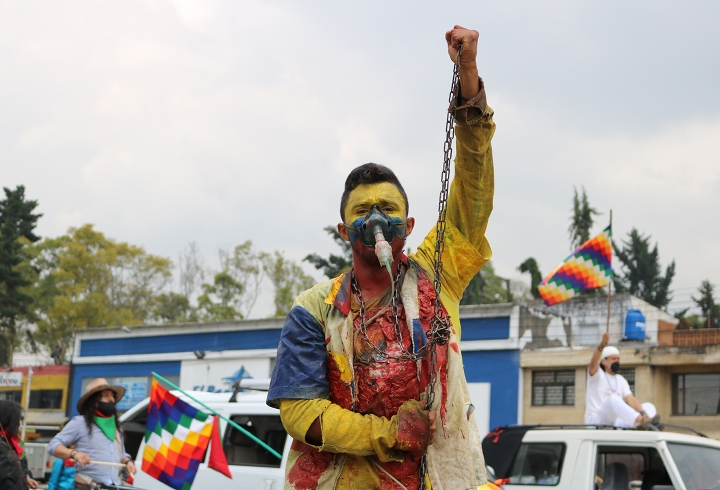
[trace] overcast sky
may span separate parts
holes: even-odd
[[[457,23],[480,31],[479,66],[498,127],[493,144],[496,176],[495,208],[488,231],[498,274],[521,279],[515,268],[528,256],[535,256],[545,274],[569,253],[568,228],[573,186],[585,186],[592,205],[603,212],[593,231],[600,232],[612,207],[616,240],[635,227],[658,242],[663,266],[676,259],[676,306],[688,305],[690,295],[704,278],[720,284],[720,42],[720,2],[502,2],[468,1],[445,2],[215,1],[0,1],[0,186],[24,185],[44,215],[37,229],[42,236],[55,236],[88,222],[114,239],[144,246],[151,253],[175,258],[193,240],[213,266],[216,249],[252,239],[259,250],[281,250],[297,261],[310,252],[326,254],[337,249],[321,228],[339,221],[338,206],[344,178],[353,167],[371,160],[392,167],[405,185],[419,230],[408,242],[414,248],[435,220],[451,67],[443,33]],[[252,316],[272,313],[267,293]]]

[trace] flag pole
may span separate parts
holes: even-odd
[[[611,294],[613,274],[612,271],[612,260],[611,262],[611,274],[610,279],[608,282],[607,310],[606,329],[606,333],[609,333],[610,314],[611,304]],[[611,208],[609,217],[610,219],[610,238],[611,240],[612,234],[612,210]],[[610,246],[612,247],[612,240]]]
[[[173,389],[178,391],[210,412],[214,415],[226,421],[231,426],[245,435],[269,452],[278,459],[282,460],[282,455],[276,451],[259,438],[228,418],[220,414],[216,411],[202,402],[193,397],[173,383],[153,371],[152,376],[171,387]]]
[[[89,464],[96,465],[101,465],[119,467],[125,468],[127,464],[109,462],[99,461],[93,461],[91,460]]]

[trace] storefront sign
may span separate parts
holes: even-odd
[[[0,372],[0,387],[22,387],[22,382],[23,374],[20,372]]]

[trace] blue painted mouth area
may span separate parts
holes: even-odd
[[[363,230],[362,226],[366,221],[370,214],[370,212],[367,216],[355,219],[351,225],[346,225],[351,243],[358,241],[368,247],[374,247],[375,243],[375,240],[371,230]],[[400,218],[387,216],[396,230],[396,237],[402,239],[406,239],[406,222]],[[363,235],[366,239],[363,241]]]

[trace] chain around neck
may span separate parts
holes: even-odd
[[[403,329],[400,324],[399,311],[399,307],[401,303],[400,294],[406,266],[402,263],[398,264],[396,275],[393,279],[394,291],[391,297],[390,305],[382,307],[378,313],[368,320],[366,317],[366,309],[362,292],[353,270],[351,273],[352,282],[351,280],[352,289],[359,303],[359,311],[360,323],[359,330],[362,340],[373,351],[376,362],[383,362],[413,360],[417,359],[416,355],[405,347],[402,333]],[[386,350],[381,348],[369,339],[367,332],[367,326],[387,310],[388,306],[392,308],[393,323],[396,340],[400,347],[401,353],[398,355],[391,355]]]

